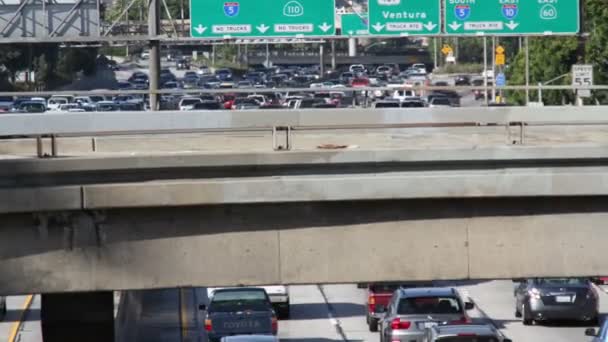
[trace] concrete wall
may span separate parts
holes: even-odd
[[[605,222],[608,218],[608,203],[605,197],[572,197],[568,198],[543,198],[420,200],[240,205],[151,209],[131,209],[41,217],[22,214],[3,215],[0,234],[0,294],[37,293],[91,290],[163,288],[181,286],[330,283],[417,279],[503,278],[529,276],[575,276],[608,274],[608,265],[602,252],[608,238]]]

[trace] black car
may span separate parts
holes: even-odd
[[[465,75],[460,75],[455,77],[455,85],[458,86],[466,86],[471,85],[471,79],[469,76]]]
[[[515,299],[515,317],[521,317],[524,325],[530,325],[536,321],[559,320],[578,320],[596,323],[599,315],[599,302],[597,292],[589,280],[584,278],[534,278],[530,279],[516,279],[517,285],[514,291]]]
[[[276,335],[278,331],[278,321],[266,291],[262,288],[229,288],[227,289],[219,289],[214,291],[210,300],[209,306],[200,305],[199,308],[206,311],[204,326],[210,342],[219,342],[223,337],[237,335],[250,335],[254,334],[267,335]]]

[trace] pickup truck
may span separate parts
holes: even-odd
[[[209,342],[219,342],[223,337],[237,335],[277,335],[278,331],[278,322],[268,296],[265,290],[261,288],[247,288],[236,288],[218,289],[214,291],[208,306],[203,305],[199,305],[199,310],[206,310],[204,322],[204,327],[208,335]]]
[[[277,315],[281,319],[289,319],[290,313],[290,299],[288,287],[281,285],[270,285],[268,286],[262,286],[258,287],[265,290],[270,299],[271,304]],[[227,289],[225,288],[207,288],[208,298],[211,298],[216,290],[221,289]]]

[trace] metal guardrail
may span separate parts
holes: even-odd
[[[8,114],[0,116],[0,137],[9,138],[18,137],[37,138],[38,156],[44,156],[43,145],[43,138],[51,138],[51,156],[59,155],[57,148],[56,139],[60,137],[88,137],[130,135],[259,131],[272,133],[274,150],[291,150],[292,135],[293,131],[320,130],[393,129],[398,128],[503,126],[506,130],[507,136],[506,141],[512,144],[511,127],[518,127],[519,134],[515,143],[524,144],[526,127],[535,126],[592,125],[608,125],[608,118],[605,107],[590,106],[588,107],[553,107],[531,108],[527,107],[463,108],[383,109],[370,110],[362,109],[270,110],[236,111],[146,112],[35,114]]]

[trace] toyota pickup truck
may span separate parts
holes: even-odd
[[[199,305],[199,309],[206,311],[204,322],[204,327],[208,335],[209,342],[218,342],[224,337],[238,335],[277,335],[278,331],[278,322],[268,296],[265,290],[261,288],[243,288],[218,289],[214,291],[208,306],[203,305]]]
[[[269,297],[272,305],[279,319],[288,319],[290,314],[290,299],[288,287],[281,285],[270,285],[268,286],[260,286],[260,288],[264,289]],[[216,290],[226,288],[208,288],[207,290],[209,299],[211,298]]]

